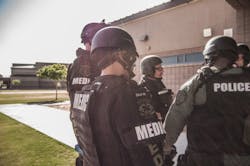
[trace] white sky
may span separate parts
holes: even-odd
[[[0,75],[9,76],[12,63],[24,63],[47,62],[58,62],[71,63],[75,57],[75,51],[78,47],[82,46],[80,42],[80,34],[84,25],[90,22],[99,22],[103,19],[105,19],[107,23],[152,7],[168,1],[169,0],[88,0],[4,0],[9,2],[2,6],[0,0]]]

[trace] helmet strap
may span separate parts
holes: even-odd
[[[122,55],[119,53],[120,54],[116,54],[116,61],[121,64],[124,68],[125,70],[130,71],[130,68],[128,64],[123,58],[124,55]]]
[[[133,78],[135,75],[132,70],[133,64],[131,64],[124,59],[124,56],[128,56],[121,53],[117,53],[116,56],[116,61],[122,65],[124,69],[128,71],[130,78]]]
[[[103,69],[115,62],[116,60],[115,54],[111,54],[111,55],[105,57],[100,60],[98,64],[97,64],[100,69]]]

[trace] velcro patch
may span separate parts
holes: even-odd
[[[178,92],[176,96],[176,105],[179,105],[186,101],[187,95],[188,94],[184,91],[178,91]]]

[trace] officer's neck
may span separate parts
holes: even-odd
[[[113,63],[102,70],[101,75],[101,76],[108,75],[124,76],[128,76],[128,72],[124,69],[122,65],[116,61],[116,62]]]

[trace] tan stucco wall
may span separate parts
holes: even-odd
[[[233,28],[233,37],[236,37],[236,10],[229,5],[225,0],[196,0],[170,9],[167,9],[149,16],[130,21],[119,25],[130,33],[134,39],[138,52],[140,55],[140,59],[146,55],[154,54],[162,56],[175,55],[194,52],[201,52],[205,44],[211,37],[203,37],[203,29],[208,28],[212,28],[212,37],[218,35],[223,35],[224,29]],[[179,86],[198,70],[196,69],[201,65],[197,64],[192,65],[182,64],[184,65],[170,66],[165,67],[165,74],[164,81],[167,86],[176,92]],[[139,72],[139,60],[137,63],[135,80],[139,80],[141,76]],[[149,36],[149,40],[145,42],[139,40],[146,34]],[[188,73],[186,72],[188,67]]]
[[[233,28],[233,31],[235,31],[236,25],[236,11],[224,0],[197,0],[190,3],[181,5],[176,7],[159,12],[152,15],[141,18],[119,25],[130,33],[133,37],[139,53],[141,55],[166,53],[169,54],[175,53],[177,49],[178,50],[194,48],[203,46],[209,38],[203,37],[203,28],[212,28],[213,36],[218,35],[223,35],[223,30],[229,28]],[[149,36],[149,40],[145,42],[140,41],[140,38],[146,34]]]

